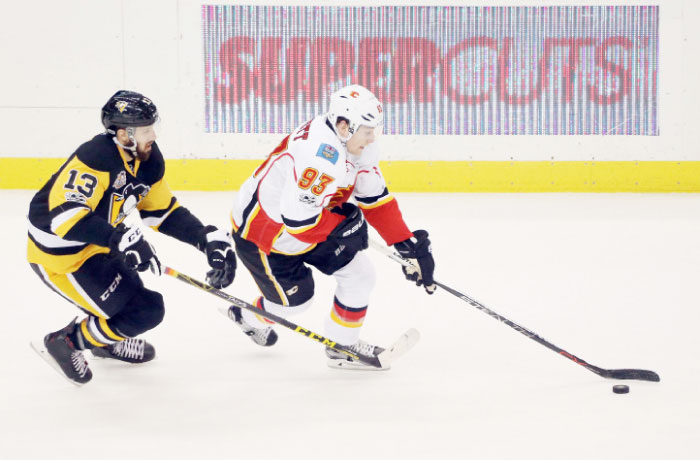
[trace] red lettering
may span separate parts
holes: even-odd
[[[396,38],[391,63],[392,75],[390,93],[387,102],[401,103],[409,101],[412,96],[415,102],[424,103],[434,102],[436,82],[435,73],[440,64],[440,53],[435,43],[428,39],[415,37]]]
[[[382,101],[386,103],[400,103],[407,102],[412,97],[418,102],[433,102],[435,95],[435,74],[440,62],[440,53],[434,42],[424,38],[412,37],[395,39],[391,38],[372,37],[360,40],[356,80],[375,94]]]
[[[627,55],[626,51],[634,46],[631,41],[623,37],[612,37],[604,40],[600,46],[596,49],[595,60],[597,66],[600,70],[598,81],[598,85],[588,85],[589,96],[590,100],[602,104],[608,105],[617,102],[624,96],[630,93],[631,85],[631,70],[629,65],[623,66],[624,59]],[[609,59],[609,55],[610,47],[619,46],[623,50],[616,53],[621,63],[616,63]],[[609,79],[613,82],[613,87],[615,81],[619,82],[615,89],[606,87]]]
[[[553,46],[553,42],[549,39],[545,40],[544,53],[539,62],[534,68],[532,72],[526,73],[522,55],[512,52],[512,44],[513,40],[505,37],[499,57],[498,85],[500,100],[511,105],[523,105],[537,99],[546,87],[548,83],[549,64]],[[514,83],[509,76],[519,69],[521,70],[521,74],[516,77]],[[514,92],[509,90],[517,84],[520,87]],[[532,79],[532,82],[527,89],[526,84]],[[539,83],[537,74],[539,69]]]
[[[281,58],[282,50],[282,39],[279,37],[264,37],[260,42],[260,58],[257,62],[254,73],[254,91],[256,96],[272,103],[287,103],[286,90],[283,84],[282,71],[282,62]]]
[[[219,54],[219,61],[222,72],[221,81],[219,91],[222,102],[229,104],[236,104],[248,98],[249,93],[253,83],[253,70],[245,60],[254,58],[255,52],[255,42],[253,38],[239,36],[231,38],[222,44]]]
[[[581,47],[594,46],[595,42],[594,38],[546,38],[544,42],[544,52],[539,62],[535,66],[529,77],[524,72],[515,79],[520,84],[517,92],[513,93],[510,88],[517,86],[511,82],[510,75],[515,70],[524,68],[521,57],[511,51],[512,39],[506,37],[503,41],[503,46],[499,55],[499,73],[498,84],[500,100],[510,104],[519,105],[527,104],[539,98],[542,93],[547,87],[551,78],[561,76],[563,80],[564,93],[563,98],[565,102],[570,102],[573,96],[575,75],[579,71],[580,51]],[[568,59],[568,64],[559,69],[553,69],[552,64],[555,48],[569,48]],[[532,81],[531,85],[526,88],[527,81]]]
[[[356,79],[358,83],[371,91],[381,101],[387,101],[388,73],[391,59],[393,39],[389,38],[372,37],[362,39],[359,44],[359,52]]]
[[[305,37],[291,37],[287,48],[286,71],[286,82],[288,101],[295,100],[301,92],[307,100],[310,100],[310,95],[306,89],[308,88],[307,75],[307,67],[306,60],[310,39]]]
[[[624,37],[611,37],[599,42],[594,37],[572,38],[545,38],[543,45],[543,53],[537,62],[526,62],[527,55],[517,49],[513,38],[498,39],[482,36],[465,39],[446,51],[443,57],[434,41],[420,37],[368,37],[361,39],[356,49],[350,41],[335,37],[308,38],[304,37],[289,37],[287,49],[282,48],[282,37],[267,37],[257,40],[252,37],[235,36],[222,43],[219,54],[219,66],[221,74],[214,77],[218,82],[213,95],[224,104],[238,104],[252,95],[274,104],[287,104],[300,96],[310,102],[326,101],[332,88],[355,82],[367,87],[384,103],[433,103],[439,77],[443,95],[460,104],[481,104],[493,97],[510,105],[525,105],[538,99],[555,78],[561,91],[560,98],[568,104],[576,94],[575,81],[581,82],[578,92],[587,91],[590,100],[600,104],[613,104],[631,92],[632,74],[629,62],[629,52],[636,44]],[[584,47],[595,47],[595,75],[580,62]],[[207,64],[207,72],[216,72],[216,66]]]
[[[295,98],[301,86],[302,79],[299,79],[299,72],[304,72],[304,61],[306,53],[306,43],[309,39],[292,39],[290,45],[289,56],[293,61],[287,63],[287,81],[283,79],[282,52],[282,39],[278,37],[265,37],[259,41],[260,51],[260,57],[258,58],[258,43],[251,37],[242,37],[238,36],[228,40],[221,46],[219,59],[223,74],[222,79],[223,83],[220,87],[220,99],[227,104],[239,103],[248,98],[252,89],[255,96],[276,104],[285,103]],[[289,73],[290,68],[295,71]]]
[[[495,74],[495,66],[490,64],[492,51],[498,52],[498,40],[488,37],[473,37],[459,43],[449,50],[443,59],[441,67],[442,73],[442,90],[444,95],[448,95],[452,100],[463,104],[478,104],[488,100],[490,96],[490,90],[493,85],[493,78]],[[478,76],[474,75],[473,70],[466,65],[467,58],[460,59],[461,55],[465,54],[472,48],[481,49],[481,53],[488,53],[489,57],[482,54],[483,58],[477,61],[480,65],[476,70]],[[464,68],[453,72],[452,66],[457,64],[461,59],[465,64]],[[462,90],[470,86],[476,89],[476,94],[465,95]],[[470,81],[477,82],[473,85],[465,83]],[[457,80],[453,80],[453,75],[458,75]],[[459,81],[465,81],[464,85],[459,85]]]
[[[311,44],[309,58],[310,65],[308,78],[304,90],[308,100],[317,101],[326,101],[329,95],[331,87],[336,83],[340,82],[341,86],[345,86],[348,78],[352,76],[354,63],[354,52],[352,44],[348,41],[332,37],[322,37],[314,40]]]
[[[553,46],[569,47],[568,63],[569,64],[562,69],[562,74],[564,81],[564,86],[565,90],[564,95],[564,101],[568,103],[572,101],[574,90],[574,78],[577,73],[581,54],[580,49],[583,47],[588,47],[595,46],[595,40],[592,38],[566,38],[562,39],[551,39],[553,43]]]

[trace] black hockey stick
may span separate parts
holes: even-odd
[[[658,374],[650,370],[634,369],[604,369],[588,363],[582,359],[549,342],[537,334],[499,314],[466,295],[435,280],[435,284],[444,290],[468,303],[497,320],[507,325],[531,339],[595,373],[605,378],[625,380],[637,380],[659,382],[660,378]],[[388,257],[404,266],[414,267],[409,261],[403,258],[389,249],[381,243],[370,240],[370,244],[376,249],[384,254]]]
[[[210,293],[229,302],[237,307],[251,311],[304,336],[331,348],[352,358],[374,367],[380,368],[384,367],[377,356],[372,358],[365,356],[356,354],[347,347],[330,340],[321,335],[297,325],[283,318],[258,308],[242,300],[228,294],[205,283],[179,272],[173,268],[165,266],[164,273],[197,288]]]

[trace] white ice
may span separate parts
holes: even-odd
[[[627,382],[632,390],[626,395],[613,395],[611,382],[558,355],[444,291],[431,296],[404,280],[396,263],[370,250],[379,278],[362,334],[366,340],[385,345],[411,326],[423,333],[420,343],[386,372],[352,372],[327,369],[322,346],[286,329],[279,329],[280,341],[270,349],[259,348],[217,311],[223,301],[169,277],[144,276],[147,286],[164,294],[167,311],[164,323],[144,336],[157,347],[157,360],[142,366],[92,360],[93,381],[80,389],[66,382],[28,347],[29,341],[66,325],[79,312],[43,285],[25,262],[27,207],[33,191],[1,191],[3,263],[0,267],[3,299],[0,313],[2,368],[0,375],[0,458],[5,459],[298,459],[572,459],[700,459],[700,335],[700,198],[696,195],[476,194],[470,195],[398,194],[399,202],[410,227],[429,229],[437,265],[436,278],[595,365],[605,368],[646,368],[661,374],[661,383]],[[205,258],[192,248],[161,235],[148,234],[164,263],[200,279],[206,270]],[[179,192],[180,201],[207,222],[227,227],[232,193]],[[317,295],[314,307],[290,320],[320,333],[333,296],[333,280],[316,273]],[[228,293],[252,301],[258,290],[242,266]]]

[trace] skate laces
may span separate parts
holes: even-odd
[[[355,348],[359,353],[368,356],[373,356],[374,352],[375,346],[360,340],[356,345]]]
[[[117,356],[135,359],[143,359],[144,355],[145,345],[145,341],[141,339],[127,338],[127,339],[118,343],[113,346],[112,351]]]
[[[254,333],[256,337],[265,342],[266,342],[269,336],[272,331],[272,327],[268,327],[263,329],[258,329],[254,328]]]
[[[266,342],[273,330],[273,327],[257,328],[252,326],[245,322],[241,317],[240,321],[235,321],[247,335],[255,337],[259,341]]]
[[[375,351],[377,348],[377,346],[367,343],[361,340],[354,344],[346,347],[351,351],[358,355],[371,358],[375,357]],[[339,359],[351,361],[357,360],[338,350],[336,350],[330,347],[326,347],[326,353],[329,358],[334,359]]]
[[[374,356],[375,346],[365,342],[360,339],[356,344],[352,346],[352,349],[358,353],[367,356]]]
[[[76,372],[80,375],[81,378],[85,376],[88,370],[88,363],[84,356],[82,352],[76,350],[71,353],[71,363]]]

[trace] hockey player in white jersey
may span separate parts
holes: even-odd
[[[283,317],[304,311],[311,305],[314,292],[314,283],[309,265],[336,279],[337,283],[333,305],[325,321],[325,336],[340,344],[350,346],[356,353],[376,357],[383,349],[362,341],[359,337],[376,277],[372,264],[361,251],[368,247],[367,222],[375,228],[388,245],[393,245],[405,258],[412,259],[419,270],[404,270],[405,277],[432,294],[436,287],[433,281],[434,264],[428,233],[424,230],[411,231],[405,223],[396,200],[389,192],[379,167],[380,150],[375,138],[382,131],[383,117],[382,105],[371,92],[359,85],[350,85],[331,95],[329,111],[301,125],[285,138],[242,186],[232,210],[233,233],[238,256],[251,273],[263,295],[254,302],[257,307]],[[269,320],[231,305],[226,312],[258,345],[271,346],[278,340]],[[327,347],[328,366],[348,368],[367,366]]]

